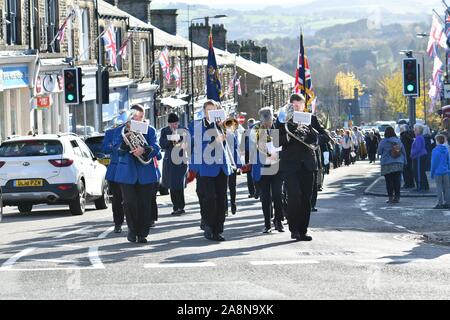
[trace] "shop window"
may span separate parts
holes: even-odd
[[[21,44],[20,37],[21,33],[20,32],[20,16],[21,0],[6,0],[5,3],[6,19],[5,24],[6,22],[6,37],[7,35],[6,41],[8,45],[16,45]]]

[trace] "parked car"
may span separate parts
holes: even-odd
[[[20,213],[31,212],[33,205],[40,204],[68,204],[72,215],[84,215],[86,202],[94,202],[96,209],[104,209],[108,208],[107,184],[105,179],[106,167],[98,162],[98,161],[80,137],[72,134],[64,134],[60,135],[42,135],[15,137],[0,144],[0,186],[3,192],[3,205],[18,206]]]

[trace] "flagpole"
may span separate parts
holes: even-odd
[[[308,105],[308,95],[306,87],[306,63],[304,47],[303,36],[302,30],[301,28],[300,41],[300,50],[302,58],[302,66],[303,72],[301,76],[302,76],[303,85],[305,96],[305,107],[309,106]]]

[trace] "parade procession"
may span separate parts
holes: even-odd
[[[222,305],[227,315],[255,315],[255,311],[285,316],[274,300],[383,299],[448,299],[450,268],[450,82],[448,78],[450,43],[450,8],[441,0],[398,11],[398,6],[383,0],[372,6],[361,0],[361,7],[321,0],[261,4],[257,10],[253,1],[224,0],[222,4],[185,0],[175,4],[160,0],[0,0],[0,299],[75,300],[205,300],[266,301],[257,309]],[[168,312],[173,318],[218,316],[218,305],[210,308],[173,304]]]

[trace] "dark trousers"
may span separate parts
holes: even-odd
[[[317,203],[318,191],[318,179],[319,179],[318,175],[321,174],[317,171],[314,171],[314,174],[313,179],[314,177],[313,184],[313,190],[311,198],[311,208],[315,208]]]
[[[301,234],[306,234],[309,225],[311,210],[311,199],[313,190],[314,176],[314,171],[309,171],[303,168],[295,172],[290,172],[285,175],[285,183],[287,191],[288,200],[288,214],[289,228],[291,232],[298,232]]]
[[[376,160],[376,150],[375,152],[373,151],[369,151],[368,155],[369,157],[369,161],[371,162],[375,162]]]
[[[155,184],[145,185],[135,185],[121,184],[120,186],[122,191],[123,205],[129,231],[131,235],[141,237],[147,237],[151,226],[153,213],[153,202],[151,199],[152,195],[156,193],[155,188]]]
[[[251,172],[248,172],[247,175],[247,182],[248,190],[250,195],[255,195],[255,194],[259,195],[259,193],[260,193],[258,184],[255,183],[252,177],[252,176]]]
[[[114,182],[109,181],[108,183],[109,185],[109,189],[112,195],[112,207],[114,224],[117,226],[122,226],[122,225],[124,221],[124,213],[122,201],[122,194],[121,190],[120,185]]]
[[[233,173],[232,175],[228,177],[228,187],[230,195],[230,202],[232,206],[236,206],[236,195],[237,177],[237,173]],[[226,212],[228,209],[228,197],[226,200],[225,206]]]
[[[428,181],[426,174],[426,168],[427,156],[425,155],[417,159],[413,159],[413,165],[414,177],[416,184],[417,190],[422,191],[427,191],[429,190],[429,186]]]
[[[404,185],[405,188],[414,188],[415,186],[414,181],[413,166],[412,159],[409,159],[409,160],[405,166],[404,167],[403,173]]]
[[[227,177],[221,170],[217,177],[199,177],[199,183],[198,185],[199,191],[203,200],[201,205],[202,217],[206,226],[210,228],[210,231],[214,234],[219,234],[223,232],[225,217],[225,208],[227,188]]]
[[[184,193],[184,189],[178,190],[172,190],[171,188],[170,193],[171,199],[173,206],[173,208],[174,212],[178,210],[184,210],[185,206],[185,200]]]
[[[401,172],[399,171],[400,172],[396,172],[385,175],[386,186],[388,195],[391,198],[395,196],[396,198],[400,198],[401,178]]]
[[[343,149],[343,156],[345,163],[346,166],[349,166],[351,162],[350,155],[351,151],[350,147],[349,149]]]
[[[265,223],[265,228],[271,228],[271,220],[273,213],[273,209],[275,212],[275,220],[280,222],[283,220],[282,187],[282,177],[280,173],[273,175],[263,175],[258,183],[260,190],[260,194]]]
[[[152,221],[158,221],[158,212],[157,199],[157,195],[160,185],[159,183],[156,183],[152,185],[153,190],[152,195],[151,201]]]

